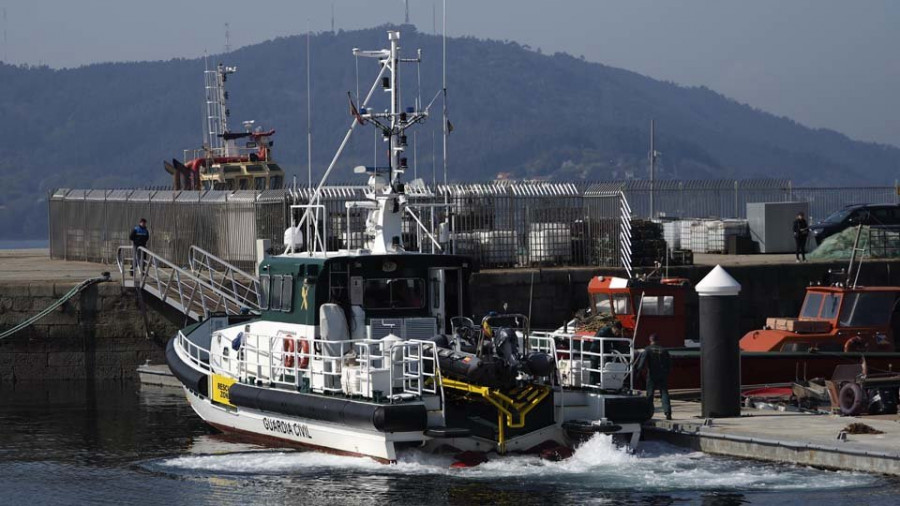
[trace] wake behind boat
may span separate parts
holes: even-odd
[[[631,340],[532,331],[526,315],[489,315],[477,323],[471,319],[468,280],[473,265],[467,257],[442,253],[442,244],[415,214],[414,194],[425,186],[400,182],[405,170],[406,130],[428,118],[428,108],[400,108],[399,64],[420,59],[400,59],[399,32],[389,31],[390,48],[376,51],[354,51],[354,55],[378,58],[381,70],[362,105],[350,104],[355,124],[370,124],[380,129],[389,147],[389,167],[357,167],[356,172],[368,176],[367,200],[347,203],[347,216],[330,216],[315,194],[307,206],[293,206],[304,213],[299,228],[306,231],[307,250],[264,258],[258,270],[262,296],[260,315],[210,317],[179,332],[167,345],[167,361],[199,416],[221,430],[339,453],[368,456],[384,462],[395,462],[399,451],[408,447],[453,454],[465,465],[482,462],[485,453],[533,452],[554,458],[566,457],[575,445],[597,433],[611,434],[616,442],[633,447],[639,442],[640,424],[652,415],[649,403],[629,390],[633,349]],[[384,113],[371,112],[366,105],[379,84],[390,96],[390,108]],[[429,240],[430,253],[405,249],[409,225]],[[330,251],[325,226],[345,226],[344,244]],[[350,213],[365,214],[365,230],[350,231]]]

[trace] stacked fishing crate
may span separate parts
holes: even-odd
[[[632,255],[632,267],[654,266],[656,262],[665,263],[667,251],[666,242],[663,238],[663,228],[660,223],[645,220],[631,219]]]
[[[728,249],[729,237],[749,237],[749,230],[747,220],[734,219],[718,220],[685,219],[664,224],[665,236],[671,250],[681,249],[690,250],[695,254],[700,253],[726,253]]]

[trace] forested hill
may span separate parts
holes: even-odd
[[[662,154],[660,178],[789,177],[797,184],[891,184],[900,170],[900,148],[854,141],[834,131],[809,129],[789,119],[768,114],[736,102],[706,88],[686,88],[564,54],[547,55],[516,43],[453,37],[448,43],[450,133],[450,180],[488,180],[503,172],[517,178],[604,179],[646,176],[650,118],[657,120],[657,148]],[[204,59],[200,59],[153,62],[97,64],[74,69],[0,66],[0,239],[46,236],[47,191],[57,187],[80,188],[170,184],[161,162],[202,144]],[[239,130],[243,119],[276,130],[274,155],[289,172],[306,181],[306,37],[297,36],[277,39],[208,58],[210,66],[220,61],[240,69],[228,79],[232,130]],[[351,48],[376,49],[386,46],[385,27],[312,36],[313,171],[322,174],[350,123],[346,92],[357,90],[357,64],[361,94],[365,95],[378,70],[374,60],[352,57]],[[440,38],[404,26],[401,41],[406,57],[413,57],[416,48],[422,48],[421,91],[415,65],[404,66],[404,105],[411,105],[418,93],[427,104],[440,88]],[[441,128],[439,99],[430,118],[410,140],[410,163],[421,178],[441,177]],[[376,151],[384,162],[384,147],[370,128],[361,128],[354,134],[334,179],[352,181],[351,167],[361,163],[372,164]],[[386,95],[378,89],[374,109],[386,107]]]

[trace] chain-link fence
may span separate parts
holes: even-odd
[[[700,218],[745,218],[747,202],[809,201],[812,222],[850,203],[898,203],[897,189],[893,186],[844,188],[794,188],[787,180],[655,181],[652,187],[648,181],[593,183],[505,182],[462,184],[408,190],[409,202],[422,224],[436,239],[449,238],[442,248],[475,258],[482,267],[577,265],[623,266],[632,255],[629,216],[640,218],[655,217]],[[49,200],[51,257],[114,263],[117,246],[129,243],[128,235],[141,216],[148,219],[151,232],[150,249],[177,263],[186,262],[190,245],[196,245],[242,268],[253,269],[256,256],[255,239],[269,239],[275,251],[283,248],[283,232],[292,219],[290,206],[307,204],[311,193],[308,189],[263,191],[77,190],[55,190]],[[323,189],[321,202],[325,207],[328,249],[362,248],[366,210],[346,204],[365,200],[364,186],[331,186]],[[409,215],[405,215],[403,243],[407,250],[437,251],[428,236]]]

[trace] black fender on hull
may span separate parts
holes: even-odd
[[[312,394],[303,394],[236,383],[229,388],[229,400],[234,405],[262,411],[351,426],[357,428],[389,432],[423,431],[427,426],[427,414],[424,404],[387,404],[383,405]]]
[[[179,381],[190,389],[195,391],[204,396],[208,396],[208,387],[209,383],[207,375],[194,369],[182,361],[175,350],[175,339],[174,337],[168,341],[166,349],[166,361],[169,368]]]

